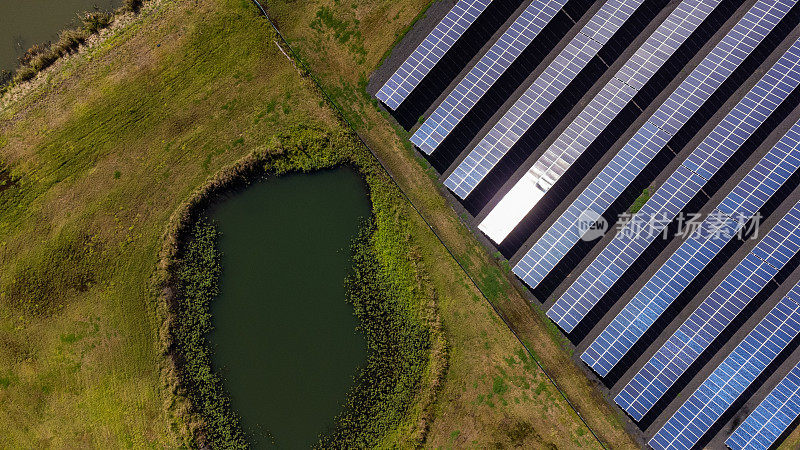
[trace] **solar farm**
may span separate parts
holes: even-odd
[[[796,0],[442,0],[449,6],[420,21],[396,48],[370,82],[370,91],[409,134],[409,140],[438,173],[442,193],[487,246],[507,258],[518,285],[574,345],[576,360],[629,419],[645,444],[655,449],[721,448],[764,449],[779,445],[800,421],[800,6]]]

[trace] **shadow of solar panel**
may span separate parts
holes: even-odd
[[[488,214],[478,227],[494,242],[501,243],[506,237],[613,120],[664,63],[705,19],[720,2],[713,0],[686,0],[679,5],[634,54],[628,61],[578,115],[567,128]]]
[[[581,357],[595,370],[605,376],[621,358],[661,315],[675,299],[701,272],[716,255],[742,228],[752,217],[800,167],[800,124],[796,124],[765,156],[726,197],[690,238],[681,245],[678,249],[612,321]]]
[[[534,0],[461,81],[442,103],[414,134],[410,140],[427,155],[433,152],[440,143],[525,49],[568,0],[556,0],[552,1]]]
[[[582,237],[585,230],[580,227],[580,217],[588,211],[601,215],[609,208],[666,144],[700,108],[756,47],[759,43],[792,7],[794,3],[787,1],[772,5],[762,1],[754,5],[687,78],[679,86],[565,212],[520,261],[515,270],[528,285],[535,288]]]
[[[477,145],[446,180],[445,185],[461,198],[465,198],[483,178],[542,114],[608,41],[619,28],[629,19],[644,0],[612,0],[605,3],[601,8],[556,57],[520,98]]]
[[[747,418],[726,441],[726,445],[733,450],[757,450],[770,448],[776,441],[800,415],[800,364],[793,368]]]

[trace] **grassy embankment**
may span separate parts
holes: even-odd
[[[174,375],[162,353],[161,313],[153,275],[172,214],[216,173],[256,151],[274,150],[299,123],[341,134],[340,123],[273,42],[272,31],[245,0],[206,0],[201,2],[163,1],[97,46],[54,65],[27,88],[13,92],[0,111],[0,149],[5,176],[0,198],[0,389],[1,446],[173,447],[188,442],[197,426],[186,413],[185,391],[175,390]],[[429,363],[413,402],[394,429],[382,430],[384,442],[413,442],[421,429],[430,428],[428,442],[433,445],[463,444],[590,445],[594,442],[508,332],[412,210],[396,197],[384,222],[402,226],[372,249],[387,252],[385,245],[407,245],[408,253],[388,260],[413,268],[414,278],[403,281],[409,290],[439,301],[451,346],[450,368],[435,410],[430,409],[438,369]],[[392,278],[402,271],[390,266],[383,275]]]
[[[637,446],[624,427],[624,419],[607,404],[593,384],[570,357],[572,350],[557,330],[538,307],[531,307],[510,281],[507,266],[486,251],[439,193],[442,188],[428,164],[416,155],[407,140],[409,134],[396,127],[365,90],[369,76],[415,19],[430,4],[428,0],[397,2],[386,0],[364,0],[346,3],[329,0],[299,4],[291,1],[271,0],[267,2],[269,12],[291,44],[367,143],[379,156],[401,186],[490,301],[497,307],[526,345],[553,377],[592,428],[606,444],[616,448],[629,448]],[[469,279],[437,249],[429,270],[434,278],[444,285],[448,282],[453,300],[478,295]],[[448,340],[460,341],[467,340],[473,326],[464,319],[475,306],[458,301],[441,300]],[[456,392],[445,390],[445,397],[467,395],[480,399],[480,386]],[[442,415],[466,415],[464,411],[449,411],[442,403]],[[476,357],[477,349],[470,349],[475,353],[462,355],[468,359]],[[462,436],[457,442],[468,443],[468,438]],[[458,420],[444,420],[441,424],[452,424]],[[456,377],[459,370],[453,369],[450,376]],[[495,370],[490,364],[487,373]]]
[[[31,79],[60,59],[75,52],[91,38],[113,24],[115,20],[129,14],[138,13],[143,4],[143,0],[123,0],[122,5],[114,12],[90,11],[81,15],[81,27],[60,31],[57,41],[47,44],[37,44],[28,49],[20,59],[20,65],[13,71],[4,70],[0,71],[0,95],[13,86]]]

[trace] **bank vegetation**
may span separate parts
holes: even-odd
[[[173,390],[189,400],[193,439],[201,446],[208,444],[215,448],[238,448],[247,444],[218,374],[212,371],[210,347],[206,339],[213,323],[209,306],[218,292],[219,258],[214,244],[217,237],[215,227],[204,219],[204,211],[208,206],[262,178],[296,172],[307,173],[344,165],[354,166],[365,179],[373,209],[372,215],[353,242],[352,272],[344,281],[347,301],[351,303],[368,347],[367,360],[359,372],[333,427],[321,436],[318,445],[325,448],[365,447],[402,442],[408,445],[421,445],[424,441],[438,391],[447,369],[447,348],[436,309],[436,294],[419,264],[419,254],[402,213],[403,198],[377,163],[351,134],[298,124],[288,128],[236,164],[217,174],[176,211],[164,241],[159,289],[162,293],[164,324],[161,335],[172,369]]]

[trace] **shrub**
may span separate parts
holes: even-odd
[[[135,13],[139,11],[143,4],[143,0],[124,0],[122,5],[120,9],[123,13],[131,12]]]
[[[13,73],[10,71],[6,70],[2,70],[1,72],[0,70],[0,86],[8,84],[13,78]]]
[[[113,14],[96,11],[94,12],[86,13],[82,19],[83,25],[83,29],[90,34],[96,34],[101,30],[108,27],[113,21]]]

